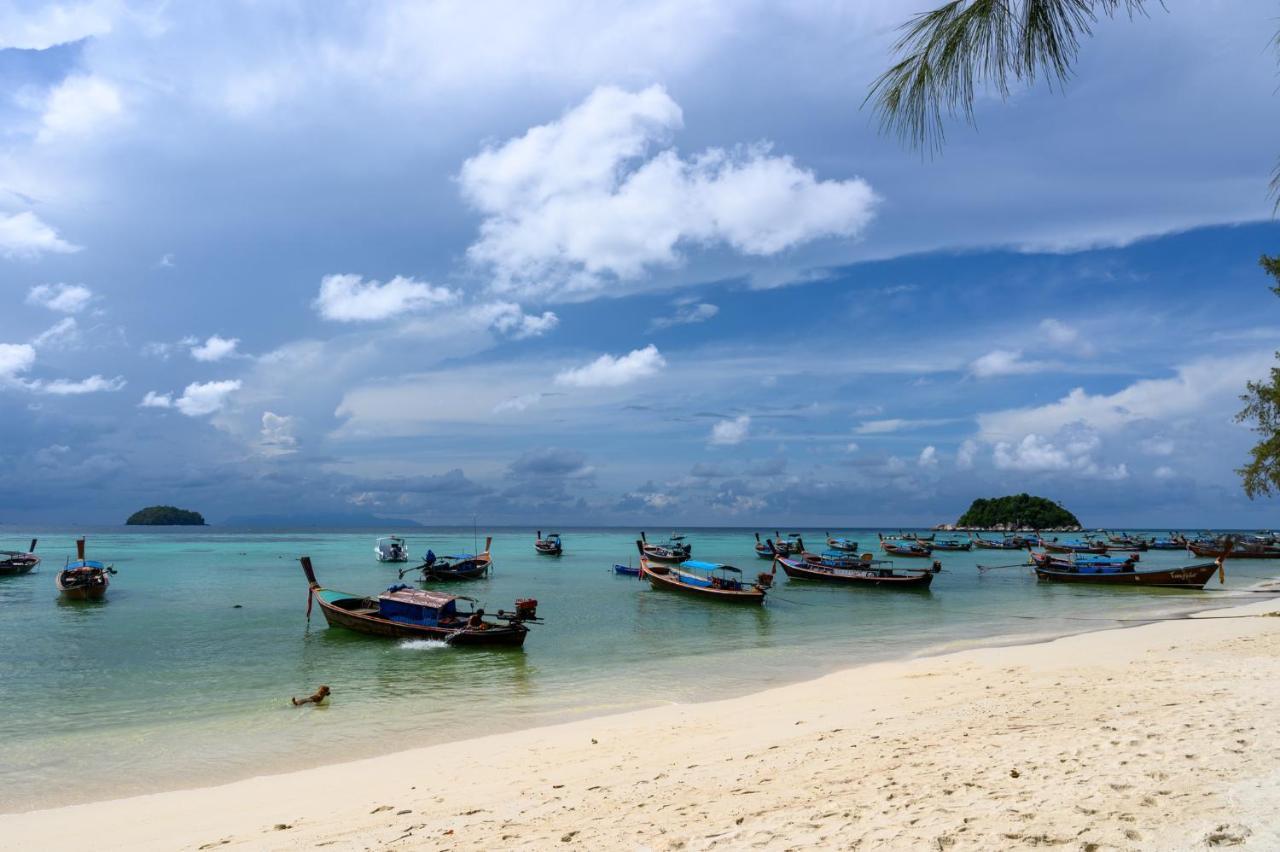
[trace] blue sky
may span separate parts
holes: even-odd
[[[1244,381],[1265,376],[1280,345],[1280,306],[1255,261],[1280,247],[1265,184],[1278,154],[1271,2],[1172,3],[1145,19],[1102,22],[1064,92],[1035,86],[977,103],[978,129],[952,124],[945,153],[929,160],[882,136],[861,101],[909,8],[897,2],[497,4],[118,3],[0,4],[0,460],[21,485],[0,492],[0,522],[116,522],[141,505],[172,501],[218,519],[250,513],[368,512],[432,523],[834,525],[952,521],[974,497],[1027,490],[1061,500],[1090,524],[1274,525],[1272,502],[1244,499],[1236,475],[1252,436],[1232,419]]]

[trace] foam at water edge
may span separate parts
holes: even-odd
[[[450,648],[449,644],[441,640],[427,639],[405,639],[398,642],[398,647],[404,649],[425,651],[428,650],[438,650]]]

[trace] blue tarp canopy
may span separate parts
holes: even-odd
[[[681,563],[681,567],[707,571],[721,570],[736,573],[742,572],[737,568],[723,564],[689,560]]]
[[[68,564],[66,570],[70,570],[80,568],[103,569],[106,567],[103,562],[88,560],[81,561],[78,561]]]

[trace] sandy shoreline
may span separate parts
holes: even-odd
[[[1272,600],[1194,618],[848,669],[815,680],[728,700],[639,711],[399,752],[388,756],[201,788],[0,816],[0,849],[401,848],[793,848],[986,849],[1051,845],[1066,849],[1173,849],[1242,844],[1247,848],[1279,848],[1280,752],[1276,706],[1280,699],[1280,618],[1250,617],[1280,609]]]

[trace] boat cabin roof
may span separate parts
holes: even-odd
[[[97,569],[101,570],[106,568],[105,564],[99,561],[89,560],[77,560],[67,564],[64,570],[73,570],[85,568],[92,569]]]
[[[446,608],[457,600],[456,596],[434,591],[409,588],[400,588],[393,586],[379,596],[379,600],[391,601],[436,609]]]
[[[384,542],[403,543],[403,537],[396,535],[391,535],[378,538],[376,543],[380,544]]]

